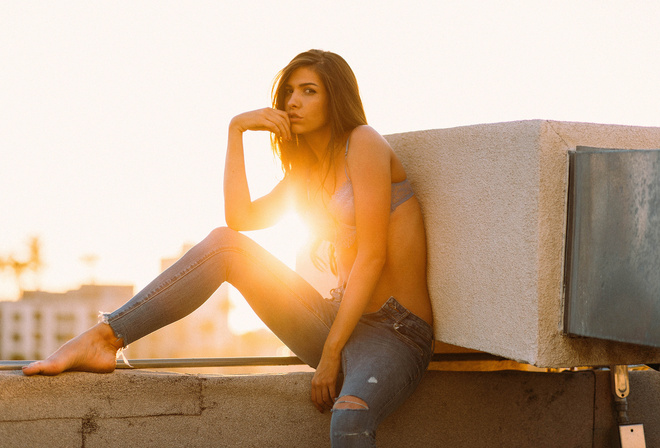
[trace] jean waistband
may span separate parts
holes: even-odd
[[[395,297],[391,296],[381,307],[378,311],[371,313],[364,314],[363,318],[382,321],[389,320],[396,322],[400,322],[406,319],[412,323],[431,338],[432,338],[433,330],[431,326],[424,320],[409,310],[403,305],[397,301]]]
[[[391,319],[395,321],[400,321],[408,317],[427,330],[432,335],[433,331],[432,327],[424,320],[409,310],[404,306],[398,302],[394,296],[391,296],[381,307],[378,311],[364,314],[363,318],[379,320]],[[331,290],[330,293],[331,297],[328,299],[340,304],[346,288],[343,285]]]

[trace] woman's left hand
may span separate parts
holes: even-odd
[[[336,386],[341,364],[341,356],[330,356],[324,353],[318,365],[311,384],[311,397],[312,401],[318,410],[322,413],[326,410],[332,409],[336,396]]]

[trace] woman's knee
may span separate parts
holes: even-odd
[[[331,423],[331,438],[333,447],[368,447],[375,446],[375,441],[376,429],[372,413],[370,412],[368,404],[363,400],[357,397],[349,396],[344,396],[337,399],[336,403],[332,411],[333,413]]]
[[[208,238],[215,240],[221,240],[232,239],[236,237],[234,236],[240,233],[230,228],[225,226],[221,226],[214,229],[209,233]]]
[[[369,407],[366,402],[362,399],[358,397],[350,395],[346,395],[341,397],[336,400],[333,410],[340,409],[360,409],[369,410]]]
[[[241,235],[240,233],[228,227],[217,227],[211,231],[207,237],[203,240],[202,244],[215,248],[223,247],[234,246],[238,245]]]
[[[241,240],[242,235],[238,232],[227,227],[218,227],[213,230],[201,241],[190,250],[182,259],[191,263],[200,263],[212,257],[217,260],[219,255],[228,255],[238,252],[234,249],[240,249],[243,244]]]

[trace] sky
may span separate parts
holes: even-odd
[[[84,282],[134,284],[139,289],[159,273],[160,258],[176,256],[184,243],[200,241],[211,229],[224,224],[222,186],[227,127],[233,115],[270,105],[270,90],[274,75],[298,53],[314,47],[342,54],[357,76],[369,124],[383,134],[528,119],[545,119],[659,127],[660,71],[660,2],[627,0],[483,1],[233,1],[144,1],[2,1],[0,7],[0,255],[21,257],[31,235],[41,238],[45,265],[38,279],[27,279],[26,286],[56,291],[74,289]],[[249,182],[253,198],[265,193],[282,177],[264,132],[245,136]],[[255,239],[291,264],[303,231],[294,216],[273,230],[251,234]],[[17,291],[10,276],[0,273],[0,299],[14,299]],[[81,261],[90,254],[99,259],[93,266]]]

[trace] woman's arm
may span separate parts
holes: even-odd
[[[369,127],[363,126],[355,130],[351,136],[351,146],[348,157],[349,172],[353,186],[357,234],[357,255],[349,275],[341,305],[324,347],[321,359],[312,383],[312,400],[320,411],[331,408],[335,397],[335,385],[341,362],[341,351],[352,333],[370,300],[386,260],[387,237],[390,212],[391,190],[391,151],[386,141],[375,131]]]
[[[268,194],[254,201],[251,200],[246,174],[242,134],[247,130],[260,130],[272,132],[278,137],[286,139],[291,139],[290,126],[288,116],[285,112],[269,108],[244,113],[233,118],[229,126],[228,135],[228,144],[225,163],[224,182],[225,217],[228,226],[236,230],[254,230],[263,228],[273,225],[282,214],[289,204],[291,189],[290,179],[286,178],[282,181]]]

